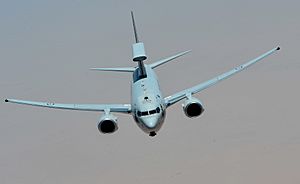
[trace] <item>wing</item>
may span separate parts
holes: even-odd
[[[63,104],[59,103],[41,102],[30,101],[11,99],[6,99],[5,102],[15,103],[18,104],[29,105],[34,106],[51,108],[60,109],[72,110],[87,111],[105,111],[107,110],[111,112],[127,113],[131,113],[131,105],[129,104]]]
[[[278,50],[280,50],[280,47],[278,47],[271,50],[252,60],[229,71],[220,75],[205,82],[199,84],[193,87],[186,89],[175,94],[167,97],[164,99],[167,106],[167,107],[174,104],[179,101],[185,98],[189,95],[191,95],[199,92],[223,80],[228,78],[241,71],[247,68],[273,53]]]

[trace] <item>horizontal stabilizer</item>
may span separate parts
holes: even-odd
[[[185,51],[175,55],[161,60],[154,63],[150,64],[150,67],[154,69],[155,68],[166,63],[170,61],[186,54],[192,51],[190,50],[186,51]]]
[[[135,68],[133,67],[125,67],[121,68],[90,68],[90,70],[103,71],[107,71],[122,72],[134,72],[135,70]]]

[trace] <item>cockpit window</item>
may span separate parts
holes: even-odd
[[[151,114],[155,114],[156,112],[156,110],[153,110],[149,111],[150,116]]]
[[[145,112],[141,112],[141,116],[145,116],[148,115],[148,111],[143,111]]]
[[[137,110],[137,115],[138,117],[150,115],[158,113],[160,113],[160,109],[158,106],[156,109],[148,111],[142,111],[144,112],[138,111]]]
[[[160,113],[160,108],[158,106],[156,109],[156,113]]]
[[[139,118],[142,114],[140,111],[137,111],[137,115]]]

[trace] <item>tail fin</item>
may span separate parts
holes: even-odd
[[[135,42],[132,46],[133,61],[136,62],[138,62],[138,67],[140,71],[141,78],[143,78],[147,77],[146,70],[144,66],[144,65],[143,61],[147,59],[145,52],[144,44],[141,42],[140,42],[138,38],[136,26],[133,13],[131,10],[131,15],[134,32],[135,40],[136,44]]]
[[[131,11],[132,25],[133,23],[134,34],[136,43],[139,43],[137,32],[134,18],[133,11]]]
[[[143,43],[139,41],[137,31],[134,17],[133,12],[134,11],[131,11],[131,15],[133,27],[134,33],[135,42],[132,46],[133,60],[133,61],[138,62],[142,62],[147,59],[147,57],[145,53],[144,43],[143,45]]]

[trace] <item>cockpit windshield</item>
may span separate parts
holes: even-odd
[[[160,113],[160,109],[158,106],[156,109],[148,111],[144,111],[140,112],[142,111],[137,111],[137,115],[138,117],[150,115],[158,113]]]

